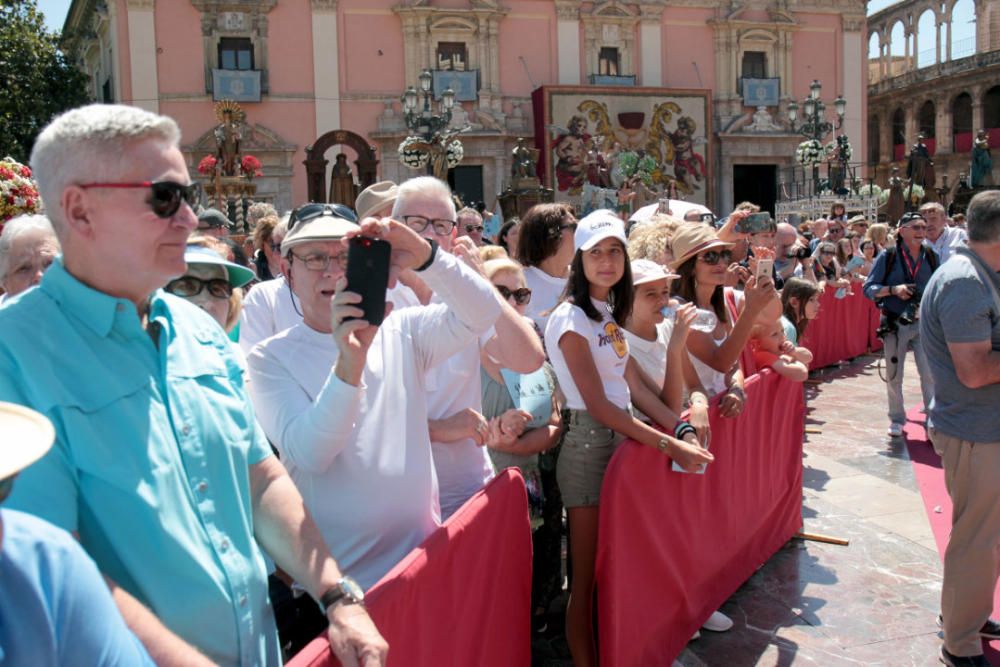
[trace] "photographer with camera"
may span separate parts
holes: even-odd
[[[919,339],[919,305],[925,286],[939,264],[938,257],[934,250],[923,244],[927,230],[927,223],[919,212],[908,212],[899,220],[896,245],[888,247],[877,257],[863,288],[865,296],[874,301],[882,313],[878,334],[884,343],[885,363],[890,425],[887,433],[892,437],[900,437],[906,420],[902,394],[903,368],[907,350],[913,347],[925,408],[929,405],[933,390],[933,380],[928,369],[927,359]]]

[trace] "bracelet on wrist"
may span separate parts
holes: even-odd
[[[695,434],[696,430],[689,422],[683,421],[679,421],[676,425],[674,431],[674,437],[681,440],[689,434]]]

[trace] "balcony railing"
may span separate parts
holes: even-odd
[[[589,78],[590,85],[613,86],[617,86],[628,87],[636,85],[636,75],[609,75],[591,74]]]

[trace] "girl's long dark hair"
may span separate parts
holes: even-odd
[[[807,280],[791,277],[785,282],[781,295],[784,316],[794,324],[800,343],[809,321],[805,316],[805,310],[806,304],[812,297],[821,293],[818,285]],[[798,301],[797,309],[790,301],[794,296]]]
[[[590,296],[590,286],[585,274],[583,264],[583,251],[577,250],[571,264],[570,271],[566,286],[560,301],[567,300],[583,310],[589,319],[600,322],[603,318],[594,305]],[[612,309],[612,317],[618,324],[623,326],[631,314],[633,302],[632,274],[630,264],[626,255],[624,262],[624,273],[620,280],[611,288],[608,299]],[[627,249],[622,245],[623,253]]]
[[[698,255],[696,254],[679,266],[676,272],[681,276],[676,281],[676,287],[674,294],[688,302],[698,305],[697,300],[695,274],[695,268]],[[728,323],[728,315],[725,303],[724,289],[723,285],[718,285],[713,292],[710,301],[713,311],[718,319],[724,323]]]

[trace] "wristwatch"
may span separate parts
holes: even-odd
[[[329,589],[321,596],[319,601],[325,613],[338,603],[364,605],[364,592],[360,585],[354,580],[348,576],[344,576],[339,580],[335,586]]]
[[[427,260],[422,264],[414,269],[415,272],[421,272],[430,267],[436,257],[440,245],[434,239],[424,239],[427,240],[431,247],[431,251]]]

